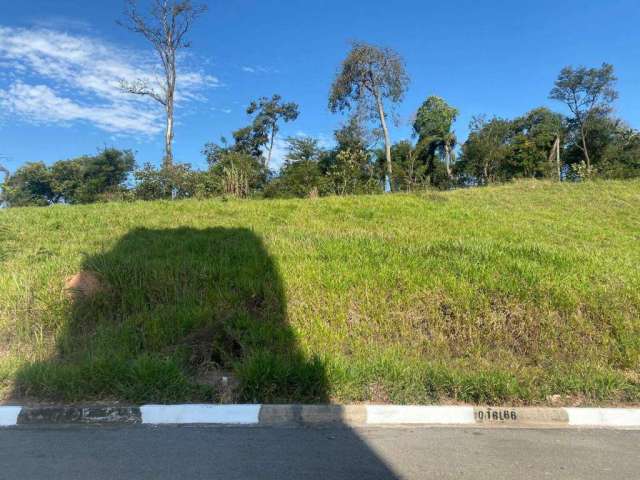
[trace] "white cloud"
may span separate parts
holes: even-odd
[[[14,115],[27,121],[43,124],[56,123],[70,124],[79,121],[90,122],[98,128],[109,132],[154,135],[163,129],[162,112],[159,105],[149,99],[122,93],[119,88],[121,80],[142,80],[151,85],[159,85],[155,58],[149,53],[145,55],[84,35],[76,35],[43,28],[26,29],[0,26],[0,69],[7,84],[0,86],[0,105]],[[217,78],[197,70],[183,71],[178,74],[176,101],[178,105],[188,102],[201,100],[204,89],[220,85]]]
[[[157,113],[149,110],[142,110],[129,103],[125,103],[114,109],[112,105],[102,106],[98,105],[86,106],[78,103],[69,98],[59,96],[50,86],[25,84],[19,81],[10,86],[7,90],[0,90],[0,103],[12,112],[18,112],[25,120],[37,124],[56,123],[67,125],[77,121],[86,121],[105,131],[117,133],[122,132],[136,132],[146,134],[153,134],[162,131],[162,125],[159,121]]]
[[[274,170],[278,170],[281,168],[285,161],[286,156],[288,152],[288,145],[284,138],[277,136],[274,142],[272,153],[271,163],[270,168]]]

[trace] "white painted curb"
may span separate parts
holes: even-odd
[[[640,427],[640,409],[623,409],[601,408],[565,408],[564,410],[567,412],[570,426],[617,427]]]
[[[262,405],[194,405],[147,405],[140,407],[124,407],[125,412],[117,419],[122,423],[139,423],[155,425],[181,424],[256,425],[272,425],[293,420],[305,422],[304,409],[308,410],[307,421],[315,424],[340,422],[350,426],[422,425],[535,426],[615,428],[640,429],[640,408],[512,408],[452,406],[349,405],[313,405],[309,406],[287,405],[270,406],[263,410]],[[24,424],[77,423],[100,423],[104,416],[95,416],[70,415],[68,411],[72,407],[25,407],[25,412],[21,406],[0,406],[0,428]],[[96,407],[99,412],[106,407]]]
[[[145,405],[140,408],[142,420],[142,424],[152,424],[156,425],[165,424],[210,424],[251,425],[259,423],[259,416],[261,405],[173,405],[169,406],[159,405]]]
[[[474,411],[473,407],[420,406],[419,406],[367,406],[367,425],[402,424],[427,424],[442,425],[475,424]]]
[[[12,426],[17,425],[18,416],[22,410],[22,406],[2,406],[0,409],[0,426]]]

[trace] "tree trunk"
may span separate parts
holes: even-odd
[[[558,179],[561,183],[562,179],[561,165],[560,152],[560,136],[558,135],[555,140],[552,147],[548,160],[551,166],[555,163],[557,171]]]
[[[163,165],[165,168],[169,168],[173,166],[173,159],[172,144],[174,136],[173,111],[173,101],[171,98],[167,103],[166,111],[167,115],[166,123],[165,142],[165,156],[163,161]]]
[[[452,176],[451,171],[450,161],[451,157],[451,149],[449,144],[445,142],[444,148],[445,150],[445,163],[447,174],[450,180]]]
[[[558,135],[556,142],[556,161],[558,176],[559,181],[561,182],[562,180],[561,164],[560,151],[560,138]]]
[[[271,161],[273,148],[275,139],[275,128],[272,128],[271,132],[270,141],[270,145],[268,151],[268,155],[265,167],[268,169]]]
[[[584,125],[581,125],[581,133],[583,150],[588,170],[591,170],[591,164],[586,142],[585,130]]]
[[[414,162],[414,154],[410,149],[409,154],[409,174],[408,189],[409,191],[413,191],[413,187],[415,183],[414,171],[415,167]]]
[[[393,191],[392,180],[392,172],[393,174],[391,155],[391,144],[388,130],[386,122],[384,110],[382,100],[380,96],[379,92],[375,92],[375,97],[378,109],[378,111],[384,136],[385,146],[385,151],[387,167],[387,174],[389,183],[389,187],[391,191]]]

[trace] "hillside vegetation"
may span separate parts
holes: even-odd
[[[116,400],[138,402],[218,401],[277,402],[362,401],[411,403],[456,402],[534,404],[550,402],[590,404],[640,402],[640,181],[563,184],[531,181],[501,186],[448,192],[292,200],[190,200],[61,206],[0,210],[0,379],[4,398],[69,401]],[[95,272],[102,282],[98,295],[87,297],[65,293],[65,279],[81,271]]]

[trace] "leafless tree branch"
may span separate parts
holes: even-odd
[[[125,20],[118,23],[131,31],[140,34],[151,44],[159,57],[164,71],[164,80],[160,92],[150,87],[146,81],[139,79],[132,81],[123,80],[120,84],[122,91],[132,94],[149,97],[162,104],[165,109],[167,118],[165,137],[165,166],[171,166],[173,162],[172,144],[174,135],[173,130],[174,101],[177,76],[176,60],[178,50],[190,47],[186,37],[196,19],[206,11],[206,5],[194,6],[190,0],[153,0],[147,16],[140,13],[137,0],[126,0],[124,16]]]
[[[166,107],[167,103],[166,95],[163,95],[157,92],[148,86],[148,83],[143,80],[139,79],[131,82],[123,80],[120,83],[120,88],[122,92],[143,96],[148,96],[161,104]]]

